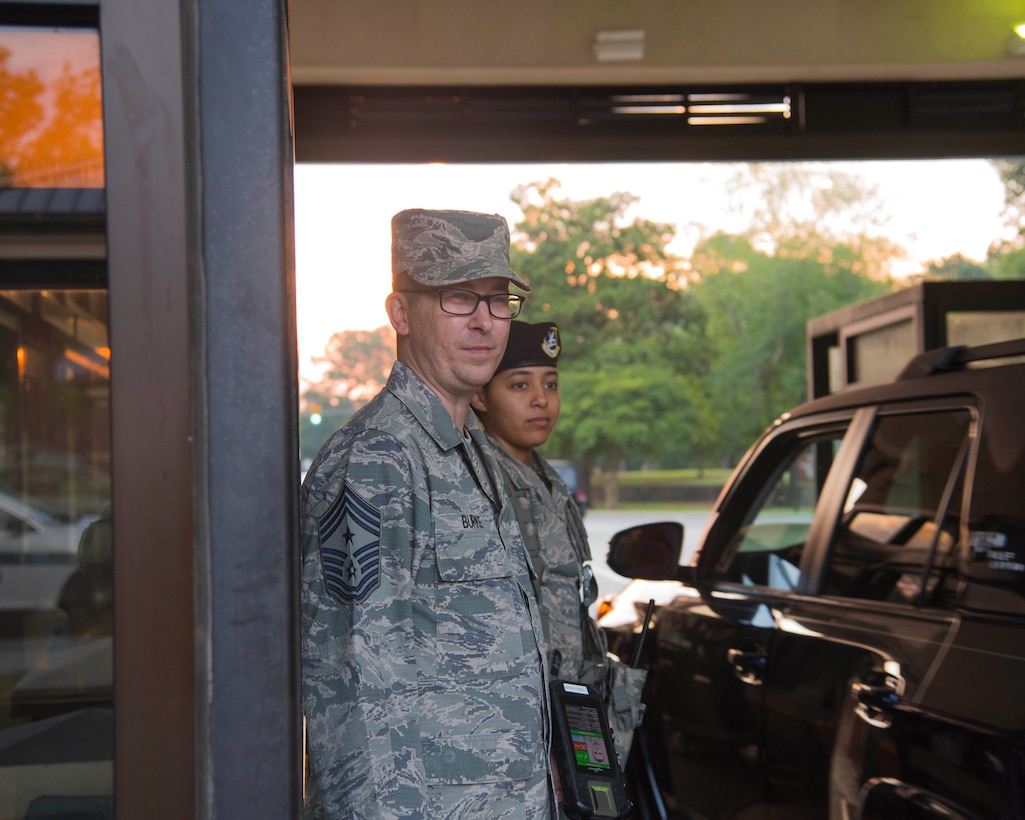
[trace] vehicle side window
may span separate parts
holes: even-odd
[[[783,590],[795,590],[800,577],[800,562],[820,493],[845,430],[837,428],[830,431],[779,439],[775,445],[780,450],[773,460],[778,465],[773,475],[764,484],[764,489],[749,507],[741,525],[732,536],[717,565],[719,579],[751,586],[762,586]]]
[[[881,416],[849,485],[825,580],[824,593],[852,598],[953,608],[957,580],[955,555],[961,502],[961,488],[971,417],[967,410]]]

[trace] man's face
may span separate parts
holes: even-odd
[[[561,409],[557,370],[549,365],[507,369],[497,374],[488,385],[477,392],[472,403],[489,433],[520,461],[528,462],[531,451],[545,443],[553,430]]]
[[[438,292],[404,293],[409,309],[407,363],[440,397],[465,400],[490,380],[504,352],[510,328],[510,320],[493,318],[486,302],[481,301],[470,315],[453,315],[442,310]],[[464,283],[446,288],[487,296],[508,293],[508,280],[494,277]]]

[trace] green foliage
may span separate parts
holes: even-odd
[[[747,217],[749,227],[739,235],[753,247],[778,257],[803,257],[820,255],[825,264],[834,253],[840,253],[854,272],[878,279],[886,278],[891,263],[905,254],[905,250],[879,233],[886,220],[883,201],[876,188],[867,188],[860,179],[822,163],[754,164],[740,165],[729,186],[739,204],[734,210]]]
[[[558,182],[551,180],[518,188],[513,195],[525,217],[516,226],[512,266],[529,278],[533,289],[521,317],[528,321],[556,321],[564,344],[559,368],[564,412],[545,453],[604,465],[614,474],[623,459],[690,457],[693,447],[688,431],[697,427],[699,415],[691,399],[709,363],[704,348],[704,314],[685,286],[688,277],[684,263],[665,249],[676,233],[672,226],[639,219],[627,222],[624,213],[637,199],[622,192],[580,203],[558,198]]]
[[[990,249],[986,262],[986,271],[995,279],[1025,279],[1025,244],[1020,243],[1003,243]]]
[[[999,174],[1005,190],[1003,215],[1007,224],[1016,230],[1017,234],[1013,238],[994,241],[988,251],[986,259],[981,263],[966,258],[960,253],[930,263],[922,274],[912,277],[913,281],[934,281],[1004,279],[1025,279],[1025,159],[995,159],[990,161]]]
[[[1017,233],[1012,239],[996,242],[990,247],[984,267],[988,275],[995,279],[1025,279],[1025,158],[991,160],[1004,186],[1004,216],[1007,224],[1015,229]]]
[[[1025,236],[1025,158],[991,160],[1000,176],[1005,188],[1005,209],[1004,214],[1009,224],[1017,229],[1019,237]]]
[[[988,266],[980,264],[969,259],[959,253],[939,261],[930,262],[922,278],[929,280],[958,281],[991,279],[992,272]]]
[[[787,256],[770,256],[753,248],[746,238],[719,234],[696,247],[692,264],[698,279],[692,290],[707,314],[707,339],[713,362],[704,384],[710,404],[722,414],[718,449],[733,462],[774,418],[807,397],[806,350],[806,320],[846,305],[890,291],[890,280],[873,280],[857,270],[858,255],[849,247],[808,244],[800,255],[798,243],[789,243]]]
[[[512,265],[533,284],[521,318],[527,321],[556,321],[564,344],[559,363],[562,417],[544,450],[546,457],[576,460],[588,477],[596,466],[606,481],[606,503],[616,505],[619,470],[691,467],[700,475],[734,463],[773,419],[807,397],[807,320],[894,289],[888,266],[903,250],[871,232],[879,222],[875,192],[861,190],[853,178],[796,165],[745,167],[750,178],[738,177],[738,190],[759,189],[751,199],[758,202],[748,230],[736,235],[714,234],[699,244],[687,260],[667,250],[676,233],[671,225],[626,216],[638,199],[624,192],[579,202],[562,198],[556,179],[518,187],[511,196],[524,212],[513,233]],[[335,334],[320,361],[326,367],[324,379],[302,394],[306,406],[335,402],[343,412],[351,412],[383,385],[393,357],[391,328]],[[1020,277],[1025,273],[1025,251],[1013,243],[993,248],[984,266],[956,256],[930,266],[929,275],[962,278],[979,276]],[[337,424],[326,424],[312,433],[326,436]]]
[[[692,468],[683,468],[672,470],[650,469],[620,472],[619,479],[621,486],[654,488],[655,487],[701,487],[720,488],[725,485],[733,470],[725,468],[714,468],[702,471]]]
[[[634,463],[658,455],[665,443],[686,430],[692,414],[689,404],[686,379],[668,374],[663,369],[639,364],[629,368],[601,373],[579,372],[560,374],[565,414],[559,426],[571,428],[571,440],[576,452],[614,470],[621,459],[628,458]]]
[[[557,198],[558,181],[550,180],[517,188],[512,197],[523,211],[524,219],[517,224],[512,256],[513,268],[527,276],[533,288],[522,317],[533,322],[552,318],[564,325],[578,345],[566,349],[571,360],[611,332],[621,339],[649,329],[651,319],[662,324],[679,324],[689,319],[688,299],[680,297],[685,279],[684,263],[666,250],[666,245],[675,237],[674,227],[641,219],[625,224],[625,212],[637,199],[622,192],[580,203]]]

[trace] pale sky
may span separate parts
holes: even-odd
[[[296,285],[300,375],[313,375],[310,357],[321,355],[332,334],[344,330],[373,329],[388,323],[383,304],[390,287],[390,221],[393,214],[405,208],[457,209],[501,213],[513,228],[522,215],[509,196],[516,187],[554,177],[561,182],[561,198],[585,200],[623,190],[640,198],[627,215],[676,224],[678,237],[671,249],[685,256],[701,235],[718,229],[741,230],[747,226],[730,220],[730,201],[723,187],[737,166],[725,163],[607,163],[601,164],[405,165],[329,165],[297,164],[295,171]],[[929,262],[958,253],[981,262],[992,240],[1008,234],[1002,220],[1003,188],[993,167],[984,159],[871,161],[830,164],[865,180],[866,187],[877,187],[888,209],[888,225],[880,231],[907,249],[910,260],[894,273],[920,272]]]

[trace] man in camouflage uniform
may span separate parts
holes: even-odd
[[[551,676],[596,685],[609,707],[609,722],[615,734],[616,750],[624,764],[633,733],[642,716],[641,695],[646,671],[631,668],[608,656],[605,638],[587,610],[598,594],[590,565],[591,554],[583,521],[569,488],[550,464],[536,450],[550,437],[561,411],[557,366],[562,347],[557,324],[551,322],[531,323],[512,321],[506,351],[491,381],[476,393],[471,403],[495,452],[506,488],[515,506],[518,522],[536,573],[536,584]]]
[[[306,816],[333,818],[548,818],[554,804],[549,763],[549,718],[542,630],[528,559],[511,505],[504,498],[494,459],[468,405],[475,390],[488,381],[504,351],[511,317],[518,313],[520,297],[508,293],[510,282],[527,291],[530,286],[509,268],[509,232],[503,217],[468,212],[411,210],[398,213],[392,221],[393,290],[385,304],[397,337],[397,359],[386,387],[327,441],[308,472],[302,488],[303,564],[302,617],[303,691],[309,758]]]

